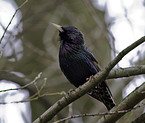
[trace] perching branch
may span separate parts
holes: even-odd
[[[47,122],[53,118],[58,112],[71,103],[82,96],[94,87],[100,82],[106,79],[106,78],[113,67],[128,53],[139,45],[143,43],[144,41],[145,43],[145,36],[143,37],[132,44],[125,49],[116,56],[118,57],[114,57],[116,58],[108,64],[107,67],[95,75],[94,78],[93,78],[78,88],[74,89],[76,90],[72,92],[71,95],[66,95],[66,96],[62,98],[53,105],[45,112],[32,123],[39,123],[39,122],[43,123]]]
[[[137,88],[130,94],[124,99],[123,100],[120,104],[116,106],[108,112],[111,112],[109,113],[114,112],[121,111],[131,109],[142,100],[145,99],[145,83],[142,84],[142,85]],[[115,114],[104,116],[98,121],[96,122],[99,123],[114,123],[121,117],[125,114],[125,112],[121,114],[117,113],[119,114]]]

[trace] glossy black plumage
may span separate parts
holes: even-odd
[[[53,24],[59,31],[60,42],[59,59],[59,64],[62,71],[66,77],[74,86],[78,87],[86,82],[89,77],[96,74],[96,73],[100,71],[100,69],[97,61],[91,52],[85,47],[84,42],[83,34],[75,27],[70,26],[68,27],[62,27],[58,25],[54,24]],[[105,81],[103,81],[97,86],[89,92],[87,93],[91,96],[100,101],[104,103],[108,110],[109,110],[114,106],[115,106],[111,93]]]

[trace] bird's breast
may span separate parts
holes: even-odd
[[[78,52],[72,53],[60,52],[59,55],[59,64],[62,71],[66,77],[71,83],[77,87],[85,83],[87,78],[88,78],[92,75],[95,75],[96,74],[96,70],[91,62],[87,57],[86,54],[83,53],[79,51]]]

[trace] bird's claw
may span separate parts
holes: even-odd
[[[89,78],[86,78],[86,81],[91,80],[93,76],[92,74]]]
[[[70,95],[72,91],[73,93],[74,89],[70,89],[67,93],[69,94],[67,95]]]

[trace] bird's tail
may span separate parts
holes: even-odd
[[[98,84],[100,85],[97,86],[89,92],[88,93],[89,95],[98,100],[102,102],[103,104],[104,102],[104,104],[107,108],[109,110],[115,106],[115,105],[111,92],[108,87],[105,81]]]

